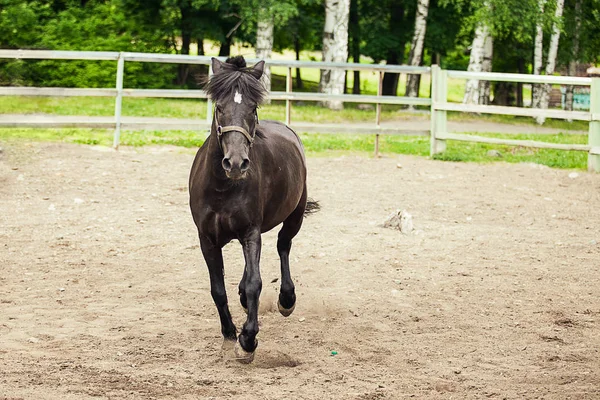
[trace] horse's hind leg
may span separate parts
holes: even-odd
[[[294,310],[296,300],[295,287],[291,278],[289,263],[289,255],[293,239],[299,231],[302,225],[306,204],[307,194],[306,196],[306,188],[297,207],[287,219],[283,222],[283,226],[278,235],[277,248],[280,257],[281,265],[281,284],[278,305],[279,310],[282,315],[286,317],[292,314]]]
[[[224,272],[222,252],[221,248],[215,246],[206,238],[200,237],[201,249],[209,270],[211,289],[211,294],[217,308],[219,315],[221,324],[221,328],[225,341],[236,341],[236,328],[232,320],[228,307],[227,297],[224,280]]]

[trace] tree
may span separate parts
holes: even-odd
[[[544,9],[546,0],[539,0],[540,17],[536,25],[536,33],[534,47],[533,74],[536,75],[540,75],[542,71],[543,65],[543,20],[541,17],[544,13]],[[541,84],[534,84],[532,92],[532,108],[539,108],[541,100]]]
[[[300,61],[300,52],[304,50],[321,50],[324,19],[322,0],[296,0],[296,13],[285,23],[279,24],[275,24],[274,47],[278,52],[287,49],[293,49],[295,53],[295,59]],[[300,68],[296,68],[296,87],[302,90],[303,84]]]
[[[490,29],[483,21],[476,29],[471,49],[470,59],[468,69],[471,72],[491,72],[491,62],[490,57],[492,52],[493,44]],[[480,96],[485,90],[480,90],[480,81],[476,79],[468,79],[466,85],[465,94],[463,99],[463,103],[468,104],[480,104]],[[486,62],[486,56],[488,56],[488,60]]]
[[[323,32],[323,61],[328,62],[346,62],[348,57],[348,31],[350,0],[325,0],[325,22]],[[345,74],[343,70],[321,70],[320,89],[321,92],[335,95],[344,93]],[[338,110],[343,108],[343,102],[336,100],[324,101],[325,105],[331,109]]]
[[[298,0],[232,0],[239,5],[241,18],[243,25],[243,30],[246,34],[245,38],[252,42],[255,42],[256,57],[265,60],[270,60],[274,45],[274,33],[275,27],[281,27],[286,25],[291,18],[295,17],[298,13]],[[268,90],[271,88],[271,73],[267,62],[261,79]],[[254,38],[252,33],[255,33]]]
[[[228,52],[235,26],[240,19],[235,5],[225,0],[119,0],[134,25],[138,28],[159,36],[157,43],[163,43],[167,50],[186,55],[190,54],[191,45],[194,40],[198,42],[200,48],[205,37],[221,42],[223,51]],[[198,83],[197,77],[192,73],[193,67],[188,64],[180,64],[175,81],[176,85],[187,85],[191,87],[196,87]]]
[[[562,17],[564,2],[564,0],[557,0],[555,12],[555,21],[553,22],[552,35],[550,40],[547,63],[546,64],[546,76],[553,75],[556,63],[556,61],[560,36],[560,26],[562,22]],[[541,91],[540,102],[540,108],[547,109],[549,104],[549,97],[551,89],[551,84],[544,84]],[[545,120],[545,117],[539,117],[535,118],[539,124],[543,124]]]
[[[493,63],[493,41],[511,38],[514,42],[512,53],[518,48],[517,44],[528,42],[532,39],[532,35],[539,13],[538,0],[475,0],[471,1],[459,0],[453,0],[457,6],[471,10],[471,16],[465,20],[463,32],[467,32],[472,29],[474,33],[468,70],[473,71],[491,71]],[[483,104],[489,102],[489,83],[481,83],[477,80],[469,80],[466,85],[464,102]],[[502,54],[502,58],[506,58],[506,54]]]
[[[270,60],[273,48],[274,36],[273,38],[274,24],[273,16],[266,8],[262,7],[259,10],[259,18],[257,23],[256,44],[256,58],[264,60]],[[261,79],[267,90],[271,91],[271,72],[268,63],[265,66]]]
[[[362,55],[372,58],[375,64],[383,62],[389,65],[395,65],[404,63],[406,44],[410,39],[413,29],[414,18],[410,18],[412,11],[410,2],[391,0],[360,0],[358,4],[358,9],[361,47],[360,51]],[[383,77],[383,95],[396,95],[399,81],[399,73],[386,73]]]
[[[576,76],[576,70],[580,54],[580,34],[582,26],[582,6],[583,0],[575,0],[575,5],[573,14],[574,26],[572,37],[572,46],[571,57],[568,63],[568,75],[572,76]],[[574,91],[574,87],[571,85],[566,87],[565,105],[565,109],[572,111],[573,109]]]
[[[359,4],[358,0],[351,0],[350,6],[349,25],[350,46],[352,58],[354,63],[360,63],[360,28],[359,19],[360,21],[359,12]],[[352,93],[355,94],[360,94],[360,71],[353,71],[353,76],[354,74]]]
[[[414,66],[419,66],[421,62],[427,25],[427,18],[429,7],[429,0],[418,0],[415,22],[414,34],[412,39],[409,60],[409,65]],[[413,97],[418,97],[420,77],[420,75],[408,75],[406,92],[406,96]]]

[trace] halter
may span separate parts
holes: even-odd
[[[228,126],[221,126],[218,120],[216,108],[214,114],[214,119],[216,123],[217,127],[217,137],[219,145],[222,150],[222,146],[221,142],[222,138],[225,133],[235,131],[243,134],[249,142],[249,146],[252,147],[256,133],[256,127],[255,125],[254,131],[252,135],[244,128],[240,126],[234,126],[236,125]],[[256,125],[260,124],[259,123],[258,116],[255,110]]]

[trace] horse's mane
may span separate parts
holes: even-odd
[[[263,84],[255,77],[256,71],[251,67],[247,67],[243,56],[236,56],[227,59],[225,63],[221,65],[222,70],[210,77],[205,86],[205,90],[210,98],[217,103],[222,103],[227,101],[231,101],[233,94],[236,90],[246,98],[258,105],[264,101],[267,95],[267,92]]]

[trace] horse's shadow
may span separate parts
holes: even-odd
[[[255,368],[265,369],[286,368],[293,368],[302,364],[302,362],[296,358],[277,349],[263,349],[256,357],[252,365]],[[239,367],[244,368],[243,364],[238,363],[234,352],[232,348],[228,348],[224,346],[221,351],[221,357],[228,365],[235,368]]]

